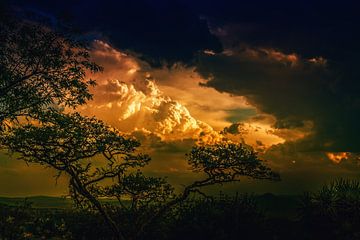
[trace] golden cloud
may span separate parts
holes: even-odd
[[[328,158],[328,159],[337,164],[338,164],[344,160],[348,159],[349,158],[351,154],[348,152],[327,152],[326,155]]]

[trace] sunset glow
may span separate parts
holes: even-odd
[[[337,164],[338,164],[342,161],[348,159],[350,154],[348,152],[344,152],[332,153],[328,152],[330,153],[326,153],[326,156],[332,161]]]
[[[93,97],[74,106],[60,106],[68,113],[79,112],[82,116],[95,117],[123,133],[139,140],[142,150],[152,156],[152,162],[145,168],[148,174],[167,176],[179,186],[198,176],[189,174],[186,156],[193,146],[229,142],[251,146],[274,170],[284,175],[283,181],[277,185],[255,184],[241,182],[233,189],[250,189],[256,192],[273,191],[283,193],[289,191],[300,192],[319,183],[339,177],[358,178],[359,132],[359,95],[358,72],[356,67],[358,42],[350,24],[353,14],[335,21],[330,13],[340,6],[326,10],[323,5],[310,4],[264,3],[190,1],[182,0],[173,3],[157,1],[153,2],[140,0],[139,3],[104,3],[79,1],[60,4],[34,3],[22,1],[7,4],[16,16],[30,22],[40,22],[45,24],[47,29],[62,30],[73,27],[79,41],[85,40],[90,59],[104,69],[98,72],[86,69],[86,80],[94,79],[97,85],[87,88]],[[0,190],[9,195],[21,195],[24,188],[30,194],[44,194],[57,195],[65,192],[66,184],[60,184],[53,188],[54,182],[51,169],[31,180],[30,173],[43,171],[30,165],[28,173],[23,171],[22,163],[12,161],[7,152],[3,150],[0,154],[0,182],[13,182],[14,187],[10,188],[0,184]],[[291,187],[294,182],[301,182],[299,189]]]

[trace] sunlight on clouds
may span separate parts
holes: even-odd
[[[163,140],[173,140],[189,138],[197,139],[203,136],[214,138],[219,138],[218,134],[213,130],[211,126],[192,117],[186,107],[166,96],[161,92],[153,81],[145,80],[143,90],[137,90],[133,84],[125,83],[118,80],[108,80],[107,84],[99,85],[94,92],[94,100],[79,109],[85,115],[96,116],[122,131],[129,133],[136,131],[141,131],[154,134],[158,136]]]
[[[307,132],[303,129],[274,129],[275,120],[274,116],[257,113],[257,109],[248,103],[244,96],[235,96],[203,86],[208,80],[200,76],[194,67],[187,67],[181,64],[175,64],[170,67],[151,68],[146,62],[138,59],[135,54],[126,54],[119,51],[102,41],[95,41],[93,45],[92,58],[104,67],[104,72],[93,75],[99,85],[92,89],[95,99],[79,109],[83,114],[92,116],[94,115],[122,131],[128,133],[141,133],[142,138],[146,137],[158,141],[177,141],[185,139],[192,139],[205,143],[212,143],[225,138],[232,141],[241,142],[254,146],[258,151],[264,151],[273,145],[304,137]],[[286,55],[278,51],[265,49],[254,51],[249,49],[246,54],[256,57],[266,55],[274,60],[292,64],[297,61],[297,55]],[[220,133],[223,129],[232,125],[237,120],[240,128],[238,134]]]
[[[234,142],[243,142],[254,147],[254,149],[260,152],[264,151],[273,145],[279,144],[280,143],[284,143],[285,141],[284,139],[274,134],[274,131],[271,125],[265,123],[253,122],[248,122],[244,123],[240,123],[234,124],[229,127],[224,129],[223,133],[226,138]]]
[[[216,53],[214,51],[206,49],[206,50],[203,51],[204,54],[211,55],[215,55]]]
[[[229,117],[229,110],[244,109],[254,109],[254,107],[248,104],[245,98],[240,96],[232,96],[227,93],[221,93],[211,88],[204,87],[200,84],[204,84],[207,80],[203,78],[197,73],[195,68],[191,67],[186,67],[180,64],[175,64],[170,68],[164,67],[159,69],[155,69],[151,72],[151,76],[157,81],[160,89],[170,97],[179,101],[185,106],[186,106],[194,117],[211,125],[215,130],[220,130],[232,123],[226,119]]]
[[[338,164],[344,160],[348,159],[350,157],[350,153],[348,152],[327,152],[326,155],[328,158],[328,159],[337,164]]]
[[[313,126],[311,122],[305,122],[304,126],[296,128],[289,129],[285,128],[283,129],[275,128],[276,119],[274,116],[267,114],[259,114],[242,122],[235,123],[227,127],[222,131],[225,137],[231,140],[238,142],[243,142],[252,146],[259,152],[263,152],[270,148],[271,146],[284,143],[288,141],[292,142],[303,138],[313,132],[311,130]]]
[[[315,57],[307,59],[301,58],[298,54],[294,53],[287,54],[278,50],[270,48],[265,48],[261,47],[259,48],[247,46],[241,46],[243,47],[233,49],[229,48],[224,50],[222,53],[216,54],[210,54],[204,51],[203,53],[209,56],[222,55],[230,57],[235,57],[247,59],[247,60],[271,62],[277,62],[291,67],[295,67],[303,64],[307,62],[311,64],[320,66],[325,67],[327,63],[327,59],[323,57]]]
[[[314,64],[325,66],[327,64],[327,60],[325,58],[321,57],[316,57],[308,59],[308,61]]]
[[[294,66],[299,63],[299,57],[296,53],[286,54],[280,51],[274,50],[276,49],[266,48],[252,48],[248,47],[244,50],[243,54],[249,58],[252,59],[260,59],[265,58],[269,60],[280,62]],[[228,52],[231,50],[227,50],[226,52],[229,56]]]
[[[95,40],[92,45],[91,56],[93,60],[100,65],[104,67],[104,71],[99,73],[94,74],[91,76],[97,80],[98,85],[101,85],[105,83],[110,79],[119,79],[122,81],[130,81],[134,79],[136,72],[143,68],[145,63],[126,53],[118,51],[105,42],[99,40]]]

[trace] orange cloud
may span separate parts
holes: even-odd
[[[316,57],[308,59],[309,62],[314,64],[321,65],[325,66],[327,64],[327,60],[325,58],[321,57]]]
[[[254,109],[254,107],[249,104],[244,97],[238,96],[233,96],[227,93],[222,93],[214,89],[201,86],[204,82],[208,81],[200,76],[193,67],[186,67],[180,64],[176,64],[169,68],[165,67],[158,69],[153,69],[151,72],[151,77],[156,80],[158,87],[168,96],[180,102],[188,109],[195,118],[207,123],[217,130],[220,130],[232,123],[232,122],[228,120],[229,114],[229,110],[240,109]]]
[[[298,63],[299,59],[298,55],[294,53],[290,54],[286,54],[282,52],[273,49],[261,48],[260,47],[258,55],[259,54],[263,54],[264,52],[266,56],[270,59],[272,59],[281,62],[289,63],[292,65],[294,65]]]
[[[348,152],[327,152],[326,155],[328,158],[328,159],[337,164],[338,164],[344,160],[348,159],[350,157],[350,153]]]
[[[287,54],[278,50],[270,48],[256,48],[246,47],[240,51],[230,49],[226,49],[221,53],[226,56],[233,56],[238,55],[254,60],[259,61],[263,60],[264,61],[272,61],[284,63],[294,67],[302,64],[306,62],[317,65],[325,66],[327,62],[326,58],[320,57],[314,57],[309,59],[305,59],[301,58],[298,54],[294,53]],[[211,54],[209,51],[204,51],[204,54],[209,55],[216,55],[215,53]]]

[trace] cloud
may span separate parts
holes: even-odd
[[[67,0],[59,2],[37,1],[21,1],[11,2],[22,15],[29,16],[39,15],[40,12],[43,16],[49,16],[66,26],[70,25],[88,35],[89,38],[101,38],[110,42],[117,48],[128,49],[139,53],[143,58],[148,60],[153,64],[158,65],[165,61],[172,63],[179,61],[191,62],[193,55],[202,50],[209,49],[216,51],[221,51],[221,45],[217,38],[210,33],[206,21],[202,19],[189,7],[179,1],[150,1],[146,0],[126,1],[117,1],[105,0],[100,3],[93,0],[81,0],[75,1]]]
[[[274,133],[275,129],[271,126],[275,121],[268,116],[260,118],[255,107],[250,105],[243,96],[234,96],[228,93],[222,93],[212,88],[201,86],[208,82],[196,72],[194,67],[188,67],[181,64],[176,64],[171,67],[163,67],[155,68],[130,53],[125,53],[116,49],[102,41],[95,41],[93,45],[92,58],[104,67],[104,72],[93,75],[99,84],[92,91],[95,99],[79,109],[82,113],[88,115],[94,115],[122,131],[135,134],[143,142],[157,149],[161,148],[164,142],[185,140],[190,139],[209,143],[220,140],[224,137],[233,141],[248,143],[262,150],[285,140]],[[235,135],[221,134],[220,131],[234,123],[241,122],[241,132]],[[261,147],[257,141],[263,142]]]
[[[135,57],[116,50],[104,42],[100,41],[95,41],[93,47],[92,58],[104,66],[104,73],[97,74],[93,76],[97,81],[98,85],[91,90],[94,95],[93,100],[78,109],[83,114],[92,116],[94,115],[122,131],[129,133],[142,131],[144,134],[158,136],[161,140],[172,141],[184,139],[200,139],[208,141],[214,141],[221,136],[209,125],[191,116],[189,110],[179,102],[164,94],[158,87],[157,83],[150,77],[150,73],[145,70],[151,70],[148,65]]]
[[[345,152],[337,152],[339,153],[333,152],[327,152],[326,155],[329,159],[330,160],[337,164],[344,160],[347,160],[349,158],[350,154],[351,153]]]
[[[169,139],[198,138],[202,134],[207,133],[211,134],[213,130],[209,125],[193,118],[185,107],[178,102],[173,100],[169,97],[163,95],[154,82],[150,81],[146,81],[146,86],[144,86],[144,91],[137,90],[134,85],[129,84],[115,80],[109,80],[106,84],[98,86],[94,92],[94,101],[90,102],[85,106],[81,108],[81,112],[88,115],[94,115],[107,122],[122,131],[126,132],[139,131],[149,132],[157,135],[163,139]]]
[[[318,176],[312,174],[317,172],[319,176],[322,175],[326,175],[328,179],[327,181],[340,177],[351,178],[357,176],[360,169],[360,158],[358,153],[344,152],[334,152],[312,151],[299,151],[299,146],[296,141],[287,141],[287,142],[275,145],[272,146],[260,154],[264,159],[268,160],[268,164],[275,170],[287,175],[287,178],[297,178],[303,174],[305,174],[306,178],[311,178],[315,182],[319,181]],[[287,181],[287,179],[282,180]]]
[[[242,44],[250,44],[255,47],[260,47],[280,49],[286,53],[296,52],[305,58],[311,58],[315,56],[323,56],[328,59],[344,62],[350,57],[352,62],[356,59],[357,52],[353,49],[359,49],[359,29],[355,27],[352,23],[359,22],[360,18],[356,10],[356,1],[347,1],[342,3],[326,1],[302,1],[298,0],[292,1],[266,1],[262,0],[246,1],[236,1],[232,0],[214,1],[199,0],[195,3],[194,1],[184,0],[196,11],[200,12],[209,22],[210,30],[220,39],[225,49]]]
[[[343,80],[339,74],[329,66],[323,58],[312,59],[305,59],[295,54],[288,55],[277,50],[270,49],[266,50],[257,48],[241,47],[227,50],[222,53],[211,56],[207,55],[200,56],[197,70],[199,74],[209,80],[203,85],[211,88],[238,96],[244,96],[249,103],[254,106],[261,112],[274,116],[276,120],[273,125],[276,129],[278,136],[289,140],[294,137],[298,136],[299,151],[360,151],[356,133],[360,130],[360,126],[356,120],[360,112],[360,106],[357,102],[358,97],[352,95],[351,90],[340,86]],[[293,137],[289,136],[296,133]]]
[[[204,86],[208,82],[194,68],[178,63],[170,67],[166,66],[155,68],[130,53],[125,53],[116,49],[102,41],[95,41],[93,45],[92,57],[95,61],[104,66],[104,72],[93,76],[99,84],[93,89],[94,99],[82,108],[81,112],[87,115],[94,115],[125,132],[133,133],[143,142],[156,149],[160,149],[165,142],[174,141],[180,141],[188,139],[211,143],[225,138],[236,142],[243,142],[251,145],[259,151],[264,151],[271,146],[285,141],[302,137],[304,128],[289,129],[276,129],[272,126],[277,122],[273,116],[264,114],[259,114],[257,109],[243,96],[237,96]],[[238,126],[238,133],[235,134],[225,130],[234,129]],[[276,57],[274,61],[278,61],[280,53],[275,53]],[[287,59],[283,56],[280,60],[287,64]],[[147,137],[152,140],[148,141]]]
[[[206,80],[197,73],[194,67],[187,67],[182,64],[176,64],[171,67],[164,67],[153,69],[151,71],[151,77],[155,79],[157,84],[162,91],[172,98],[180,102],[189,109],[192,115],[196,118],[211,125],[215,130],[220,130],[236,121],[242,118],[246,119],[249,111],[256,112],[255,108],[248,103],[244,97],[240,96],[233,96],[227,93],[221,93],[214,89],[201,86],[201,84],[206,83]],[[238,112],[237,116],[232,119],[231,118],[234,112]]]
[[[91,58],[98,64],[104,68],[103,72],[93,75],[97,80],[98,84],[102,84],[109,79],[118,79],[125,82],[129,82],[134,80],[134,74],[141,69],[148,68],[147,64],[134,56],[125,52],[121,52],[112,47],[107,43],[103,41],[98,40],[94,40],[91,46]]]

